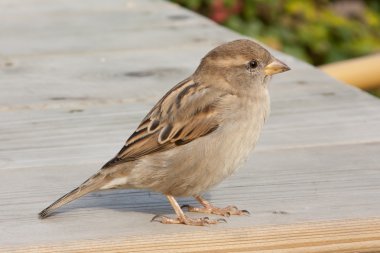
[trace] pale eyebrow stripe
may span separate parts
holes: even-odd
[[[234,58],[220,59],[213,61],[213,64],[219,66],[223,67],[230,66],[237,66],[242,65],[248,62],[245,58],[241,57],[232,57]]]

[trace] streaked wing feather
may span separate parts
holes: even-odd
[[[186,144],[196,139],[211,133],[218,128],[219,120],[216,108],[222,92],[203,85],[196,84],[190,77],[171,89],[152,109],[142,121],[134,133],[130,136],[125,145],[119,152],[116,157],[111,160],[102,167],[104,168],[121,163],[136,160],[143,156],[157,152],[165,151],[173,148],[177,146]]]

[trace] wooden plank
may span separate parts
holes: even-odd
[[[192,233],[172,234],[162,234],[147,236],[120,237],[106,240],[102,239],[98,240],[87,240],[58,244],[2,248],[7,252],[90,252],[188,252],[186,253],[215,252],[221,253],[228,252],[260,252],[283,253],[309,253],[320,252],[355,253],[359,252],[364,253],[375,253],[380,251],[380,219],[369,219],[367,220],[353,220],[298,224],[275,226],[265,226],[250,228],[245,228],[216,231],[201,231],[196,234]]]
[[[378,216],[380,208],[379,194],[380,190],[380,176],[377,159],[380,143],[370,144],[317,147],[313,148],[256,152],[246,165],[233,176],[205,195],[218,207],[233,204],[251,211],[252,215],[248,217],[230,217],[228,223],[202,228],[187,226],[163,226],[162,224],[149,222],[154,214],[162,214],[173,215],[173,211],[163,195],[143,191],[131,190],[107,191],[91,194],[59,210],[57,214],[45,220],[36,219],[38,211],[53,200],[75,187],[96,170],[96,164],[92,163],[70,165],[70,161],[65,165],[6,170],[0,170],[0,178],[7,178],[7,184],[0,185],[0,221],[2,229],[0,233],[0,245],[13,244],[38,244],[101,238],[111,238],[115,236],[127,236],[163,233],[211,231],[226,229],[298,223],[312,221],[324,221],[340,219],[361,219]],[[196,204],[192,199],[182,198],[180,204]]]
[[[168,226],[148,222],[156,213],[172,215],[173,212],[163,195],[136,190],[93,193],[61,209],[57,214],[46,220],[37,220],[37,213],[53,200],[75,187],[93,173],[106,161],[113,156],[149,109],[169,88],[192,72],[203,55],[217,44],[241,37],[202,18],[165,1],[144,0],[140,1],[102,0],[69,1],[30,0],[26,1],[0,0],[0,130],[0,177],[5,180],[0,186],[0,251],[38,252],[51,251],[127,251],[190,252],[332,252],[376,252],[379,248],[380,173],[377,159],[380,148],[380,100],[338,83],[310,66],[291,57],[271,50],[274,54],[292,67],[292,71],[275,77],[271,85],[272,113],[255,153],[238,173],[205,195],[218,206],[235,204],[252,212],[251,217],[230,217],[227,224],[206,227]],[[192,199],[180,199],[181,203],[196,204]]]
[[[144,4],[139,9],[125,7],[125,1],[114,1],[111,9],[107,10],[107,7],[92,8],[94,2],[86,0],[88,4],[86,10],[83,14],[81,9],[66,9],[64,1],[51,2],[44,0],[39,0],[30,7],[32,11],[26,10],[24,14],[25,18],[33,18],[33,22],[29,23],[26,30],[22,19],[14,19],[15,15],[6,4],[0,5],[5,12],[1,17],[3,21],[0,25],[0,35],[2,39],[0,43],[0,54],[5,57],[47,55],[56,54],[78,54],[111,51],[119,52],[129,50],[147,50],[176,47],[177,45],[186,46],[193,46],[199,43],[209,42],[224,41],[229,38],[218,39],[225,33],[225,29],[215,27],[212,23],[194,15],[183,9],[173,7],[158,1],[155,7],[163,11],[159,13],[151,8],[146,8]],[[47,12],[39,12],[38,5],[55,6],[62,6],[57,11],[55,7]],[[182,36],[175,36],[180,31]],[[23,15],[22,11],[16,15]],[[68,19],[72,22],[63,22]],[[198,33],[193,34],[196,28]],[[85,18],[91,15],[91,19]],[[140,2],[134,5],[139,6]],[[25,39],[28,43],[24,43]]]
[[[366,90],[370,90],[379,87],[380,79],[378,73],[378,69],[376,66],[380,65],[380,53],[376,54],[373,54],[333,63],[327,64],[319,67],[322,71],[332,76],[336,79],[360,88]],[[365,76],[365,78],[362,77]]]
[[[163,93],[193,72],[204,54],[213,47],[210,43],[203,43],[187,48],[182,47],[152,51],[148,53],[140,52],[115,52],[95,53],[88,55],[53,55],[33,57],[24,57],[16,56],[12,57],[12,65],[0,67],[3,81],[0,85],[7,88],[9,92],[0,94],[1,103],[0,111],[5,111],[25,109],[40,109],[57,108],[68,104],[81,106],[101,104],[123,103],[128,104],[138,101],[154,102],[153,99],[158,99]],[[313,102],[317,106],[322,106],[327,102],[331,102],[337,97],[343,99],[336,99],[337,106],[341,102],[351,103],[362,94],[353,89],[343,89],[324,74],[306,81],[304,77],[314,73],[314,69],[309,66],[296,62],[292,59],[285,58],[294,69],[286,77],[280,76],[274,77],[272,91],[273,102],[280,102],[290,104],[286,107],[280,104],[279,108],[288,108],[298,102],[309,103]],[[135,88],[137,84],[144,93]],[[102,89],[106,84],[109,89]],[[149,64],[145,61],[149,58]],[[202,46],[202,50],[197,48]]]
[[[142,102],[133,104],[115,106],[112,103],[101,109],[99,103],[98,108],[81,107],[76,101],[74,107],[61,110],[43,110],[20,112],[10,112],[1,114],[4,121],[0,126],[1,133],[0,160],[3,169],[19,168],[67,164],[68,160],[72,164],[91,162],[98,162],[98,167],[114,155],[133,131],[153,103]],[[307,99],[291,105],[280,102],[273,101],[272,114],[265,128],[256,151],[264,150],[313,147],[313,146],[340,145],[358,143],[380,142],[380,119],[377,113],[378,107],[373,106],[373,100],[357,103],[352,103],[353,96],[338,99],[322,96],[315,98],[310,98],[307,104]],[[19,159],[20,151],[23,155],[23,159]],[[75,110],[83,110],[76,113]]]

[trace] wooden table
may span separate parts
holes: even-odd
[[[273,52],[290,66],[292,71],[276,76],[271,84],[272,114],[256,150],[247,164],[232,177],[208,193],[206,197],[219,206],[234,204],[251,211],[251,217],[230,217],[227,224],[203,227],[150,223],[154,214],[173,215],[173,210],[162,195],[138,190],[108,191],[91,194],[60,209],[56,215],[44,220],[37,219],[37,213],[53,201],[82,182],[117,152],[151,106],[172,86],[193,72],[203,54],[218,44],[242,37],[195,14],[165,1],[85,0],[30,0],[26,1],[0,0],[0,179],[0,252],[33,252],[66,251],[79,252],[259,252],[380,252],[380,101],[356,89],[337,82],[307,64],[281,53]],[[180,199],[181,204],[196,204],[192,199]]]

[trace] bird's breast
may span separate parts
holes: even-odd
[[[269,105],[269,97],[266,93],[262,96],[256,99],[251,99],[247,101],[239,101],[236,106],[234,115],[227,119],[218,134],[220,135],[217,139],[219,143],[219,148],[220,156],[225,158],[222,174],[228,176],[242,164],[256,145],[265,121],[269,113],[270,108]]]

